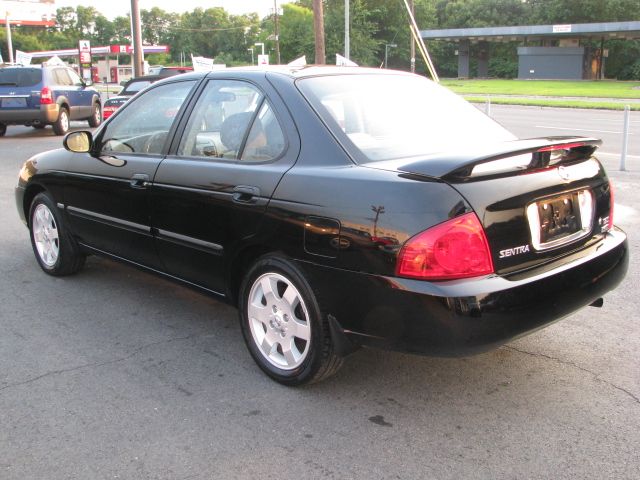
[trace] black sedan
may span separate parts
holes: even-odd
[[[318,381],[336,372],[347,354],[364,345],[432,355],[457,356],[483,351],[542,327],[588,305],[602,306],[602,296],[620,283],[628,267],[626,235],[613,225],[613,192],[606,173],[594,154],[601,141],[591,138],[555,137],[520,140],[451,92],[417,75],[356,68],[314,67],[272,69],[238,69],[182,75],[156,83],[130,101],[93,134],[80,130],[65,137],[64,148],[35,156],[23,166],[16,191],[17,209],[29,229],[36,259],[46,274],[65,275],[78,272],[88,254],[104,255],[200,289],[238,307],[244,339],[256,363],[272,378],[289,386]]]

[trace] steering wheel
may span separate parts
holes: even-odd
[[[145,142],[142,150],[144,154],[145,153],[159,153],[166,140],[167,132],[163,131],[159,131],[161,132],[156,132],[150,135]]]

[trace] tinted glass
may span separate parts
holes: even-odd
[[[120,93],[120,95],[133,95],[151,84],[152,82],[148,80],[142,81],[136,81],[132,82],[125,87]]]
[[[281,128],[269,104],[265,102],[256,117],[250,131],[240,159],[244,162],[259,162],[272,160],[276,158],[284,151],[285,145],[285,139]]]
[[[195,81],[187,81],[167,84],[151,89],[126,104],[106,127],[101,142],[101,151],[106,153],[111,152],[156,154],[161,153],[169,131]]]
[[[67,70],[60,68],[54,70],[53,73],[54,79],[57,85],[66,86],[71,86],[72,82]]]
[[[2,68],[0,71],[0,86],[12,86],[25,87],[34,86],[41,82],[42,78],[42,70],[33,68]]]
[[[384,74],[372,75],[343,75],[308,78],[299,80],[297,85],[323,119],[340,139],[363,161],[376,161],[423,155],[445,151],[460,146],[515,139],[513,135],[453,92],[419,76]]]
[[[80,77],[75,71],[71,70],[66,70],[66,71],[69,76],[72,85],[76,86],[80,86],[84,85],[84,83]]]
[[[252,85],[246,82],[226,80],[215,80],[208,83],[205,90],[200,97],[188,123],[178,151],[178,155],[193,156],[203,156],[235,160],[239,158],[249,128],[256,111],[263,99],[261,93]]]

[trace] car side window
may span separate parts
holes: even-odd
[[[84,83],[76,72],[72,70],[68,70],[65,72],[69,74],[68,75],[70,79],[71,84],[75,86],[80,86],[84,85]]]
[[[282,130],[272,109],[269,104],[265,101],[260,109],[255,119],[246,141],[240,160],[244,162],[260,162],[272,160],[280,156],[285,147],[285,140]]]
[[[212,80],[207,85],[199,99],[190,118],[177,153],[180,156],[196,157],[248,161],[266,161],[277,157],[284,148],[284,135],[272,111],[261,92],[254,86],[248,82],[229,80]],[[267,133],[273,141],[274,149],[270,155],[267,151]]]
[[[54,70],[54,79],[55,77],[56,84],[63,86],[68,86],[72,85],[71,79],[70,78],[66,69],[60,68]]]
[[[181,81],[162,85],[152,89],[127,103],[122,109],[104,129],[100,144],[100,151],[104,153],[132,153],[155,154],[161,153],[171,127],[187,96],[197,81]]]

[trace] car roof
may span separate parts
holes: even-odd
[[[256,75],[275,74],[286,76],[292,79],[307,78],[321,76],[344,75],[361,75],[365,74],[374,75],[405,75],[409,76],[416,75],[405,71],[362,67],[344,67],[328,65],[310,65],[301,67],[297,67],[285,65],[259,66],[234,67],[211,71],[203,72],[191,72],[167,77],[159,75],[154,84],[162,84],[185,80],[197,80],[207,77],[209,78],[224,77],[230,74],[242,73],[246,73],[248,78]],[[145,77],[135,77],[136,80],[157,76],[149,76]]]
[[[145,75],[147,76],[143,76],[132,78],[126,82],[125,86],[138,81],[147,81],[154,82],[158,80],[167,77],[163,77],[158,75]]]
[[[270,66],[257,66],[235,67],[215,71],[214,73],[228,71],[265,72],[275,73],[296,78],[300,78],[316,76],[338,75],[351,74],[379,74],[383,75],[394,74],[410,74],[407,72],[395,70],[361,67],[346,66],[320,65],[290,66],[288,65],[274,65]]]

